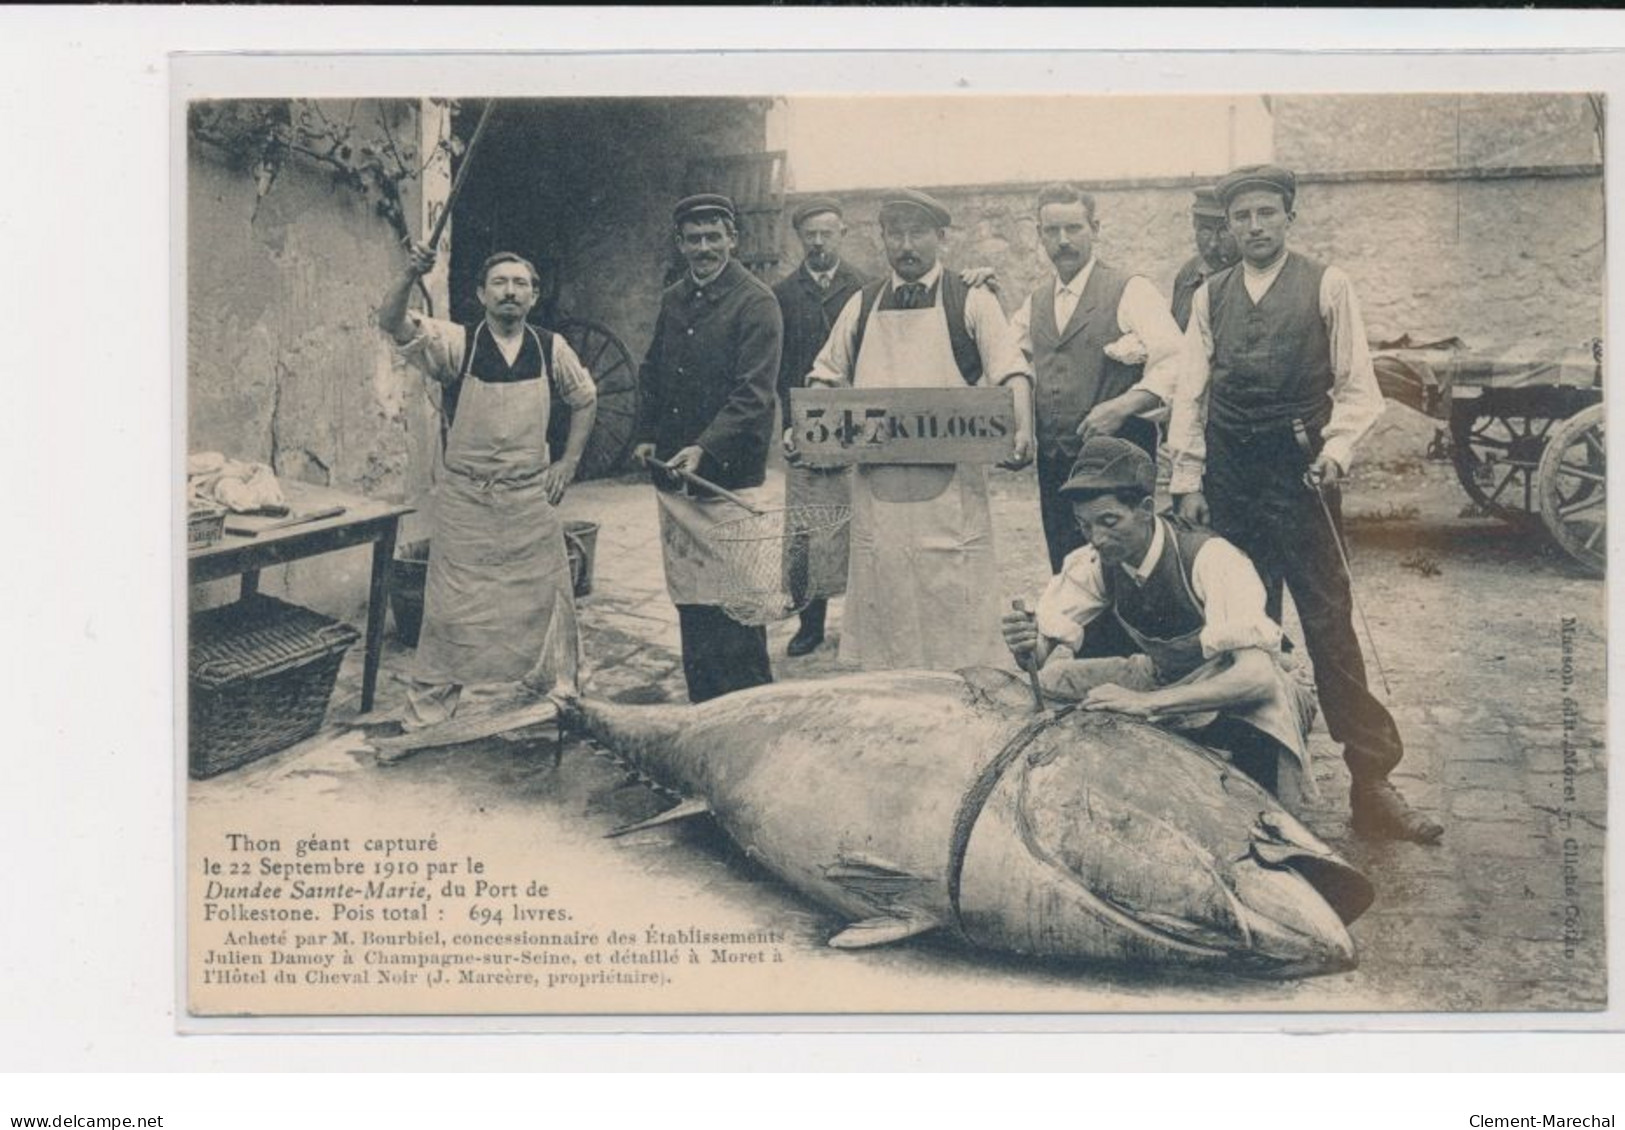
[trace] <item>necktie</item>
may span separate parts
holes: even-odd
[[[923,307],[925,298],[926,288],[922,283],[915,282],[905,284],[897,289],[898,306],[902,309],[917,309]]]
[[[832,284],[832,279],[830,275],[820,275],[817,280],[821,291],[827,292],[830,288]]]

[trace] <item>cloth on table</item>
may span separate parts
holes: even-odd
[[[232,460],[217,451],[189,455],[187,469],[188,499],[207,504],[220,505],[239,514],[286,505],[285,496],[272,468],[265,464]]]

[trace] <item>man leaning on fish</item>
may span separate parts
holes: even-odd
[[[1062,491],[1088,543],[1070,554],[1039,600],[1036,613],[1008,612],[1001,623],[1005,643],[1021,666],[1038,665],[1045,695],[1093,710],[1111,710],[1167,724],[1228,755],[1234,764],[1270,791],[1288,795],[1313,790],[1306,738],[1314,717],[1313,698],[1280,663],[1281,627],[1266,614],[1264,586],[1250,560],[1224,538],[1155,513],[1155,464],[1140,446],[1114,437],[1092,437],[1085,444]],[[1089,629],[1108,615],[1121,624],[1140,651],[1128,657],[1076,659]]]

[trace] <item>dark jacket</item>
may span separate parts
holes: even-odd
[[[784,345],[777,385],[783,427],[790,427],[790,389],[804,387],[805,379],[837,318],[848,301],[867,280],[843,260],[836,267],[828,291],[822,290],[803,264],[772,288],[781,308],[784,325]]]
[[[1172,287],[1171,312],[1181,332],[1186,330],[1191,314],[1195,294],[1212,273],[1203,257],[1199,253],[1186,262],[1176,275]]]
[[[725,488],[753,487],[764,482],[766,455],[775,432],[773,404],[783,339],[782,316],[771,289],[732,259],[717,277],[700,288],[687,274],[664,291],[654,336],[640,371],[640,413],[634,442],[656,444],[656,457],[667,461],[680,449],[696,443],[706,451],[699,474]]]

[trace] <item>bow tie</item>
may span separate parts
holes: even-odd
[[[905,284],[897,288],[896,293],[897,306],[901,309],[919,309],[926,305],[927,288],[924,283],[914,282]]]

